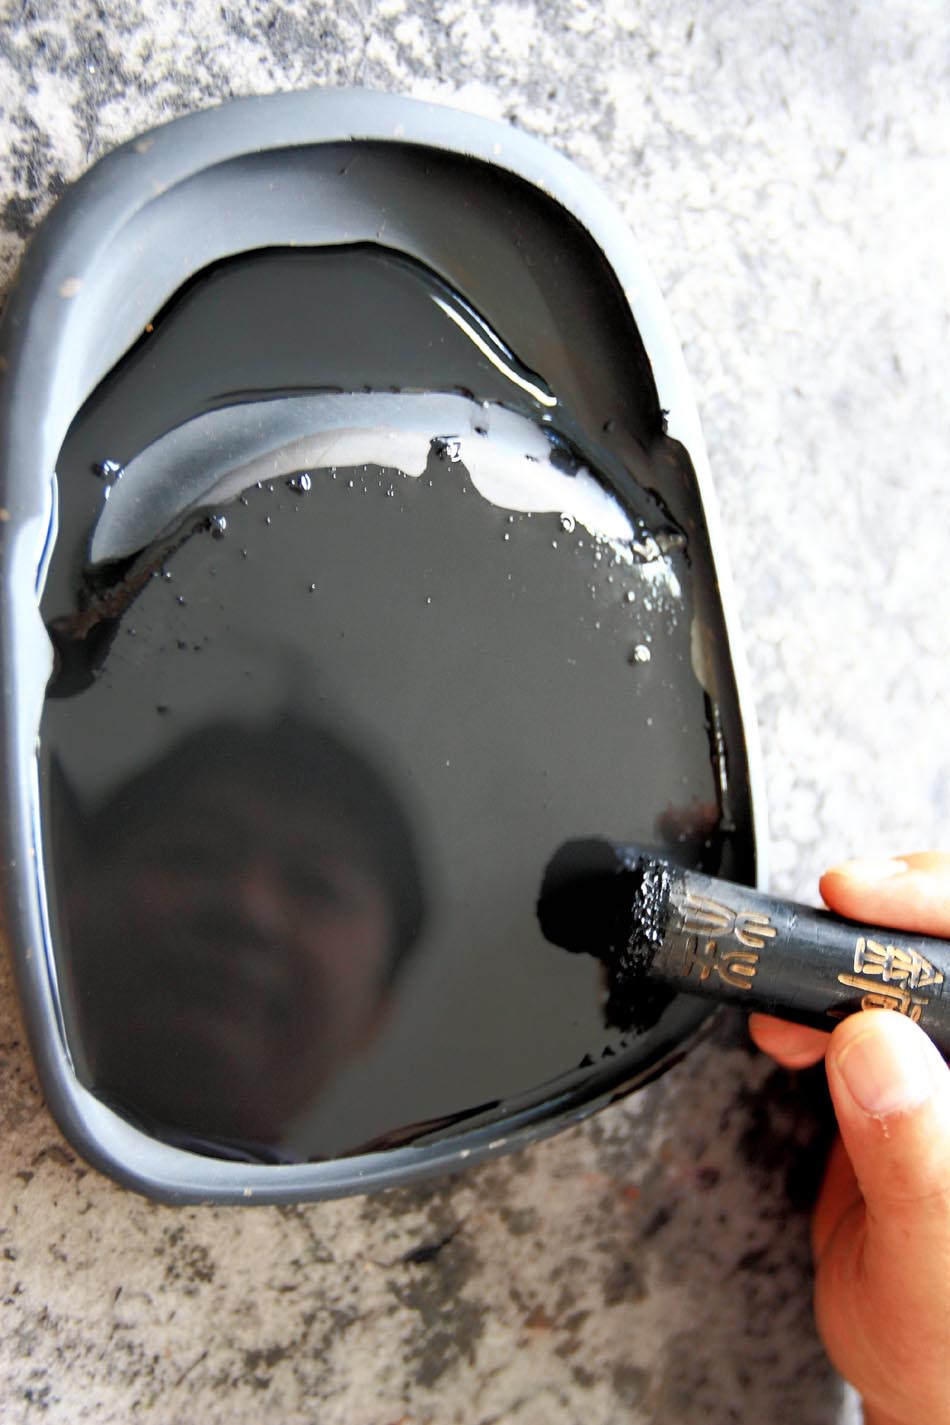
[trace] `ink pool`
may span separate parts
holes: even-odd
[[[585,833],[664,846],[687,863],[729,875],[751,859],[739,723],[705,528],[686,453],[668,436],[632,321],[613,361],[607,335],[620,320],[592,290],[587,334],[552,310],[515,341],[473,301],[419,261],[374,244],[248,253],[201,271],[161,310],[75,418],[58,459],[60,522],[41,607],[57,655],[40,729],[50,913],[67,1029],[80,1079],[116,1110],[171,1142],[249,1160],[301,1161],[424,1139],[546,1097],[607,1056],[642,1064],[664,1021],[630,1037],[604,1028],[602,977],[593,959],[556,953],[540,934],[535,907],[545,865],[560,843]]]

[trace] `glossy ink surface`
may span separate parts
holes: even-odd
[[[68,1035],[80,1077],[111,1105],[173,1142],[253,1160],[309,1160],[429,1136],[544,1098],[611,1059],[638,1071],[675,1026],[677,1004],[639,1037],[604,1029],[601,970],[590,958],[561,955],[542,938],[535,909],[545,865],[562,841],[589,834],[662,846],[688,864],[739,875],[748,870],[751,837],[723,775],[727,756],[742,774],[737,718],[699,506],[684,454],[641,414],[598,422],[545,375],[562,334],[554,312],[531,349],[514,351],[476,305],[421,264],[376,247],[250,254],[200,274],[155,320],[77,416],[58,463],[61,520],[42,607],[58,655],[40,737],[50,912]],[[619,378],[592,358],[575,379],[602,390]]]

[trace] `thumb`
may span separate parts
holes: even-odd
[[[907,1017],[885,1009],[857,1013],[838,1027],[830,1040],[827,1058],[828,1081],[843,1139],[865,1201],[869,1234],[887,1248],[904,1243],[910,1226],[920,1233],[941,1225],[946,1230],[950,1204],[950,1072],[930,1039]]]
[[[887,1403],[896,1419],[947,1420],[950,1378],[945,1371],[947,1327],[950,1316],[950,1070],[925,1034],[909,1019],[893,1011],[871,1010],[852,1015],[833,1032],[827,1055],[828,1081],[844,1143],[863,1198],[864,1209],[850,1212],[824,1246],[818,1262],[818,1307],[850,1300],[851,1310],[826,1323],[832,1336],[842,1334],[831,1353],[846,1357],[868,1400]],[[921,1388],[922,1361],[945,1363],[926,1389],[928,1410],[906,1415],[893,1407],[915,1383]]]

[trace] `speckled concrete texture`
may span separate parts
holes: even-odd
[[[7,7],[0,35],[0,281],[8,282],[29,232],[61,189],[103,151],[154,122],[234,94],[349,82],[451,102],[521,125],[577,160],[615,197],[630,219],[673,313],[695,386],[726,529],[762,735],[771,817],[772,888],[812,899],[819,869],[850,852],[903,850],[950,841],[950,559],[947,214],[950,210],[950,12],[936,0],[882,0],[877,4],[642,2],[273,4],[175,0],[162,6],[25,0]],[[120,1191],[75,1160],[42,1107],[5,978],[0,985],[0,1409],[5,1422],[318,1422],[322,1425],[618,1425],[754,1422],[841,1425],[852,1413],[810,1326],[807,1214],[829,1128],[819,1077],[783,1075],[749,1051],[736,1018],[653,1087],[557,1140],[434,1186],[321,1207],[239,1210],[163,1209]]]

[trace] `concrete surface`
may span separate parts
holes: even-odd
[[[235,94],[350,82],[452,102],[522,125],[574,158],[609,189],[628,215],[670,305],[695,385],[728,538],[765,754],[774,889],[812,899],[818,871],[844,854],[947,845],[950,802],[950,604],[947,347],[950,294],[945,227],[950,204],[950,13],[936,0],[882,0],[874,6],[701,0],[520,3],[245,4],[27,0],[7,5],[0,30],[0,282],[8,282],[29,232],[59,190],[108,147],[163,118]],[[117,1189],[77,1162],[43,1110],[5,979],[0,987],[0,1409],[6,1422],[270,1421],[350,1425],[601,1425],[711,1421],[840,1425],[853,1413],[810,1325],[807,1211],[828,1130],[819,1079],[782,1075],[748,1049],[738,1019],[653,1087],[559,1139],[432,1187],[325,1206],[244,1211],[158,1208]]]

